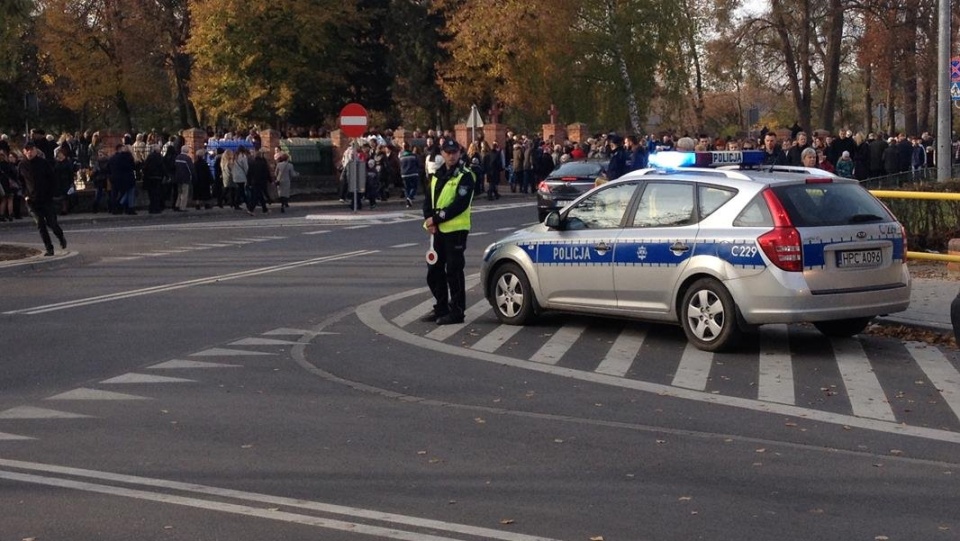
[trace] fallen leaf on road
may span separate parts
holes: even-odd
[[[498,522],[503,525],[513,524],[515,521],[512,519],[502,519]]]
[[[486,423],[485,419],[481,418],[482,417],[478,417],[473,420],[478,424],[484,424]]]
[[[240,446],[243,449],[249,449],[254,447],[254,445],[252,444],[245,444]]]
[[[901,456],[903,455],[903,451],[901,450],[895,449],[891,449],[890,452],[891,455],[897,456]]]
[[[426,455],[427,453],[427,451],[423,450],[417,452],[418,455]]]
[[[554,443],[562,443],[565,441],[562,439],[557,438],[559,439],[553,439]]]
[[[693,499],[691,496],[682,496],[678,498],[678,501],[689,501]]]
[[[757,453],[765,453],[766,451],[766,449],[764,448],[759,448],[754,451]]]
[[[603,536],[594,536],[589,538],[589,541],[604,541],[604,540]]]
[[[875,541],[889,541],[889,537],[884,535],[879,535],[874,537]]]

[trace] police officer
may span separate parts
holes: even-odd
[[[460,162],[461,147],[454,139],[446,139],[441,146],[441,152],[444,162],[428,180],[428,193],[424,199],[423,214],[425,218],[423,226],[432,236],[432,246],[436,253],[435,261],[428,266],[427,283],[436,301],[432,311],[421,319],[426,322],[435,322],[439,325],[457,324],[464,322],[465,298],[464,256],[470,225],[471,206],[476,182],[474,174],[469,168]]]

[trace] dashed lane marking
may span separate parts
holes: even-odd
[[[279,345],[296,345],[300,343],[296,341],[283,340],[267,338],[251,337],[253,338],[246,338],[227,344],[231,346],[256,346]]]
[[[150,384],[167,383],[195,383],[196,380],[146,374],[130,373],[101,381],[100,384],[139,384],[146,383]]]
[[[118,400],[122,401],[131,400],[151,400],[151,398],[121,393],[87,388],[80,388],[69,391],[46,398],[45,400],[60,400],[93,401],[107,401]]]
[[[86,415],[29,406],[20,406],[0,412],[0,419],[10,420],[11,419],[68,419],[85,418],[90,417]]]
[[[191,354],[190,356],[215,356],[219,357],[230,356],[253,356],[276,355],[275,353],[256,351],[232,349],[228,348],[212,348]]]
[[[174,359],[147,367],[149,369],[203,369],[226,368],[239,368],[243,366],[241,365],[220,363],[215,363],[199,361],[184,360]]]

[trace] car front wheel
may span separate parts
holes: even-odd
[[[849,337],[861,333],[873,318],[871,317],[865,317],[861,318],[856,318],[815,322],[813,324],[822,334],[832,337]]]
[[[680,316],[682,327],[689,341],[699,349],[712,352],[719,351],[735,346],[742,334],[736,320],[736,307],[731,295],[721,283],[711,278],[696,280],[687,290],[683,297]]]
[[[492,279],[494,307],[495,314],[500,322],[511,325],[522,325],[531,320],[535,312],[534,306],[536,302],[527,277],[520,267],[512,263],[508,263],[498,268],[495,272]]]

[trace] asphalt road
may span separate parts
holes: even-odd
[[[736,353],[704,357],[689,350],[678,328],[555,314],[521,330],[500,328],[474,286],[468,294],[468,323],[440,329],[416,320],[428,307],[423,258],[427,243],[415,214],[374,222],[306,220],[300,211],[285,215],[68,224],[69,247],[83,255],[63,267],[0,275],[0,540],[210,540],[317,539],[504,540],[789,539],[960,539],[960,424],[951,373],[960,365],[955,351],[922,347],[873,336],[833,342],[805,326],[775,327],[750,340]],[[496,237],[532,221],[535,210],[515,202],[477,205],[467,262],[475,271],[484,247]],[[36,243],[33,229],[3,229],[4,240]]]

